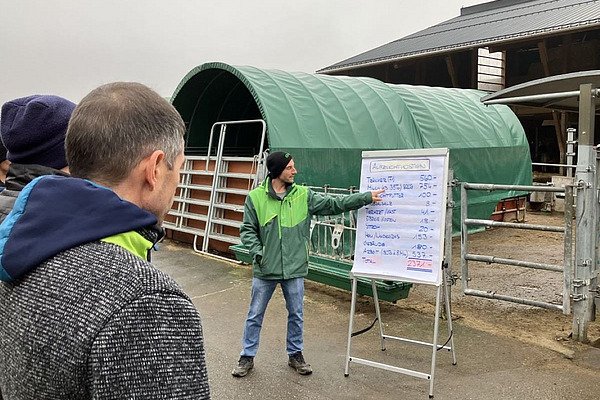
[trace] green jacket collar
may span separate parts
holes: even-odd
[[[271,182],[271,178],[267,177],[264,182],[263,185],[264,190],[267,195],[275,199],[280,200],[273,188]],[[296,185],[297,184],[293,183],[289,185],[288,185],[286,189],[286,196],[284,196],[284,198],[289,195],[292,191],[296,189]]]

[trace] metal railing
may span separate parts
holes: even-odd
[[[461,192],[461,252],[462,282],[463,294],[517,303],[550,309],[562,310],[564,314],[570,314],[571,271],[573,267],[572,252],[573,235],[572,231],[573,217],[573,186],[567,186],[563,188],[538,186],[504,185],[462,183]],[[488,191],[501,190],[534,191],[565,193],[565,210],[564,217],[565,223],[564,227],[532,224],[499,222],[490,220],[468,218],[468,190],[483,190]],[[471,226],[502,227],[508,228],[554,232],[563,233],[563,247],[564,245],[563,265],[557,265],[504,258],[487,255],[473,254],[468,252],[468,228]],[[493,291],[486,291],[469,288],[469,261],[475,261],[508,265],[563,273],[562,304],[553,303],[528,299],[497,293]]]
[[[226,198],[227,194],[246,196],[257,185],[257,180],[261,179],[261,166],[264,160],[263,150],[266,132],[266,125],[264,120],[245,120],[240,121],[217,122],[212,126],[206,156],[187,156],[184,168],[180,173],[180,181],[178,186],[180,195],[173,198],[177,208],[169,210],[169,215],[176,217],[174,222],[164,222],[163,226],[169,229],[193,235],[193,247],[196,252],[208,253],[209,240],[213,239],[230,244],[240,244],[239,236],[225,234],[225,227],[239,228],[241,224],[239,220],[224,217],[227,211],[243,213],[244,205],[228,203]],[[251,124],[261,123],[262,128],[259,154],[252,157],[229,157],[223,156],[223,152],[228,125]],[[229,172],[229,166],[230,162],[245,162],[253,164],[249,173]],[[228,178],[244,179],[248,181],[247,188],[235,188],[227,187]],[[193,176],[205,176],[210,178],[210,184],[193,184]],[[210,156],[213,144],[216,127],[220,128],[217,138],[217,148],[215,156]],[[191,212],[190,207],[199,206],[208,208],[206,213]],[[205,162],[204,169],[194,169],[194,162]],[[204,228],[190,226],[190,221],[197,221],[204,224]],[[204,192],[205,196],[193,196],[197,192]],[[202,238],[201,249],[198,245],[198,237]],[[210,170],[210,163],[214,161],[214,169]],[[202,199],[198,197],[205,197],[209,200]]]
[[[313,216],[311,221],[310,236],[310,251],[311,255],[327,258],[352,264],[355,248],[357,215],[355,210],[338,215],[330,216]],[[326,185],[322,187],[307,186],[316,193],[336,197],[343,196],[358,192],[352,187],[347,189],[335,188]]]
[[[224,226],[240,227],[239,221],[224,219],[224,209],[222,205],[227,203],[225,193],[239,194],[245,196],[248,194],[250,189],[256,186],[258,177],[258,170],[254,173],[249,181],[247,190],[239,189],[230,189],[226,187],[227,177],[222,174],[228,172],[226,161],[224,161],[223,153],[228,125],[253,124],[259,123],[262,127],[260,143],[260,147],[258,155],[258,165],[262,161],[264,145],[266,134],[266,124],[264,120],[243,120],[237,121],[216,122],[212,125],[208,146],[207,157],[210,156],[214,133],[216,128],[220,126],[220,132],[218,138],[218,144],[209,205],[205,229],[206,233],[202,245],[202,253],[208,253],[210,239],[213,238],[217,240],[237,244],[239,243],[239,238],[229,235],[224,234],[223,229]],[[210,161],[207,158],[206,165],[208,171]],[[197,238],[194,239],[194,247],[196,250],[196,242]],[[243,212],[243,205],[240,210]],[[239,157],[235,159],[241,161]]]
[[[210,207],[211,201],[197,198],[192,195],[198,192],[206,192],[206,197],[211,198],[213,192],[245,195],[249,194],[249,189],[215,188],[211,185],[192,184],[193,176],[207,176],[214,180],[214,170],[196,170],[192,168],[195,161],[216,161],[216,156],[209,157],[205,156],[187,156],[185,165],[180,174],[180,181],[178,185],[180,192],[179,196],[174,197],[174,206],[168,214],[175,217],[175,222],[164,222],[163,227],[170,229],[202,237],[206,237],[206,223],[208,219],[208,214],[190,211],[190,207],[197,206]],[[216,201],[212,201],[213,210],[229,210],[242,213],[244,208],[243,206]],[[253,180],[255,175],[250,173],[235,173],[221,172],[220,177],[226,177]],[[222,218],[213,218],[213,222],[229,226],[239,227],[240,221]],[[254,162],[253,157],[223,157],[221,161],[226,164],[231,161]],[[220,234],[218,239],[233,244],[239,244],[239,238]],[[190,221],[199,221],[205,223],[205,229],[191,226]],[[215,233],[210,236],[217,239]]]
[[[531,164],[534,166],[543,166],[556,167],[560,167],[564,168],[573,169],[577,167],[577,165],[566,164],[550,163],[542,163],[532,162]]]

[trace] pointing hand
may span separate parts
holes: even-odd
[[[382,189],[380,190],[373,191],[371,192],[372,198],[372,202],[375,202],[382,201],[382,198],[378,196],[382,193],[386,191]]]

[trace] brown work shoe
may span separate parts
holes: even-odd
[[[296,370],[299,374],[304,375],[308,375],[312,373],[312,369],[310,364],[306,363],[303,357],[302,352],[298,352],[289,356],[288,365]]]
[[[236,367],[232,372],[233,377],[243,377],[247,375],[249,371],[253,368],[253,357],[247,356],[241,356]]]

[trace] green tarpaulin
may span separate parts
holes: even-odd
[[[479,99],[487,93],[474,90],[438,88],[387,84],[371,78],[344,77],[260,69],[246,66],[236,67],[220,63],[208,63],[194,69],[182,81],[172,96],[172,102],[181,114],[188,127],[186,150],[187,154],[206,154],[211,125],[217,121],[264,119],[267,125],[268,148],[290,152],[294,157],[298,173],[296,182],[317,186],[328,184],[334,187],[346,188],[359,185],[361,154],[362,150],[450,147],[450,165],[458,181],[486,183],[531,185],[532,178],[529,148],[522,126],[507,106],[483,106]],[[254,155],[259,151],[259,126],[235,126],[228,130],[225,152],[230,155]],[[470,197],[470,218],[488,218],[499,200],[516,195],[511,192],[475,193]],[[454,190],[454,199],[459,205],[460,190]],[[460,213],[455,209],[455,228]]]

